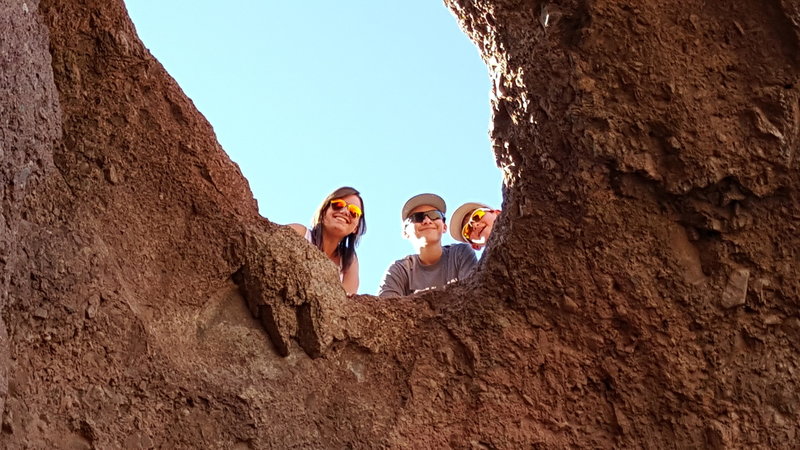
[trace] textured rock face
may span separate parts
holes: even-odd
[[[46,30],[38,24],[35,3],[23,7],[22,3],[1,2],[0,7],[0,35],[2,39],[0,90],[3,94],[0,99],[0,208],[0,310],[0,415],[4,414],[8,391],[9,359],[9,344],[6,323],[10,297],[30,296],[28,248],[25,242],[38,237],[29,220],[30,212],[23,207],[26,196],[35,191],[45,176],[52,175],[52,150],[60,135],[60,118],[57,93],[53,81]]]
[[[448,1],[490,65],[495,81],[493,139],[508,180],[504,246],[490,256],[508,262],[512,290],[508,298],[546,331],[536,346],[543,355],[539,377],[527,380],[542,391],[528,394],[537,406],[544,403],[556,427],[538,437],[552,436],[585,446],[742,448],[753,444],[788,447],[797,433],[798,396],[796,375],[798,294],[798,194],[798,2],[736,2],[715,7],[705,2],[586,2]]]
[[[798,151],[799,114],[797,2],[741,2],[717,7],[704,2],[592,2],[446,1],[482,53],[494,77],[492,139],[506,178],[504,213],[477,275],[447,290],[390,302],[366,296],[345,299],[332,266],[304,241],[259,217],[245,180],[216,142],[211,128],[139,41],[120,1],[0,0],[1,68],[0,217],[0,439],[5,447],[127,448],[409,447],[509,448],[528,447],[791,447],[796,442],[800,417],[797,355],[800,338]]]

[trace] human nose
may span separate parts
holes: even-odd
[[[422,223],[425,224],[433,223],[433,221],[429,216],[425,215]]]

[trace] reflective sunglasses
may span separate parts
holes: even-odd
[[[355,204],[349,204],[342,199],[334,199],[330,201],[331,207],[336,211],[346,208],[350,214],[351,218],[360,218],[363,214],[362,210]]]
[[[479,208],[474,211],[473,212],[469,220],[462,229],[462,235],[467,241],[471,242],[470,236],[473,230],[473,225],[477,223],[484,217],[486,213],[491,211],[491,210]]]
[[[426,217],[433,221],[438,220],[444,220],[444,215],[441,211],[437,210],[428,210],[430,211],[419,212],[410,214],[405,220],[412,223],[422,223]]]

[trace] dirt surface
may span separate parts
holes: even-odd
[[[705,1],[591,2],[445,1],[481,52],[494,79],[492,141],[505,178],[503,213],[476,275],[445,290],[397,300],[345,296],[332,265],[298,236],[260,217],[245,179],[219,146],[209,124],[141,44],[120,0],[0,0],[0,112],[0,416],[0,444],[6,448],[570,448],[793,448],[799,437],[800,255],[798,39],[800,8],[797,1],[743,1],[717,6]]]

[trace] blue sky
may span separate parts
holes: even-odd
[[[450,213],[465,201],[478,201],[501,207],[501,174],[495,163],[487,133],[490,113],[488,72],[472,42],[462,33],[450,11],[441,3],[428,0],[379,1],[369,0],[288,2],[244,0],[215,1],[199,0],[124,0],[144,44],[174,78],[213,127],[220,143],[245,174],[262,215],[278,224],[297,222],[308,225],[317,205],[330,191],[347,184],[362,191],[368,228],[358,250],[361,269],[360,293],[375,294],[382,274],[389,264],[414,250],[401,236],[400,208],[409,197],[422,192],[435,192],[445,199]],[[446,233],[444,244],[454,242]]]

